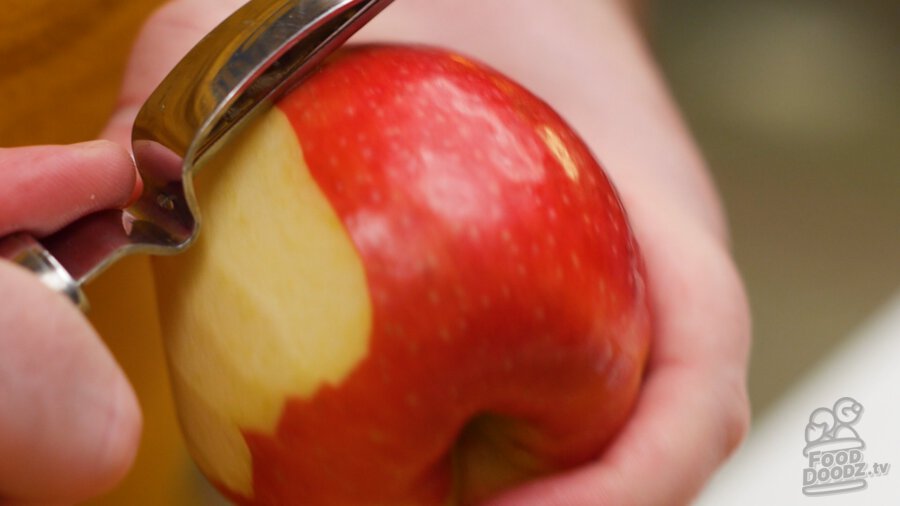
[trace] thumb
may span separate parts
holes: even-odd
[[[0,260],[0,361],[0,504],[6,501],[75,503],[106,491],[122,477],[130,466],[138,445],[141,422],[136,398],[122,371],[74,305],[46,287],[27,271]]]

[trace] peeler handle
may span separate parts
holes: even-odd
[[[0,238],[0,258],[4,258],[32,272],[46,285],[54,291],[63,294],[79,307],[83,312],[88,310],[88,302],[79,285],[56,259],[39,241],[29,234],[22,232],[18,232],[13,234]]]

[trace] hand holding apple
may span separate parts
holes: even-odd
[[[536,3],[499,17],[491,15],[503,2],[491,0],[473,1],[403,0],[377,18],[363,38],[415,40],[460,48],[487,60],[538,91],[570,120],[604,159],[625,201],[653,283],[650,293],[656,339],[635,413],[599,461],[503,495],[500,504],[531,504],[666,504],[687,502],[740,439],[746,429],[747,407],[745,381],[748,335],[746,303],[724,239],[721,213],[689,136],[664,89],[631,21],[611,3]],[[125,82],[122,105],[106,133],[125,143],[133,110],[191,44],[242,1],[177,0],[153,17],[139,41]],[[537,29],[552,36],[539,45],[513,43],[532,40]],[[648,484],[648,471],[657,478]],[[499,33],[505,43],[495,44]]]

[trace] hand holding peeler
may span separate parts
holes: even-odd
[[[64,294],[85,311],[88,305],[81,287],[125,255],[136,254],[171,255],[186,250],[198,236],[201,220],[193,186],[196,161],[227,133],[255,111],[271,105],[313,71],[318,64],[390,3],[391,0],[251,0],[208,34],[174,67],[141,107],[132,130],[132,152],[144,186],[141,196],[125,210],[106,210],[83,217],[40,241],[23,231],[0,238],[0,256],[29,269],[53,289]]]

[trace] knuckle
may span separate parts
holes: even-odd
[[[742,443],[748,434],[751,426],[751,413],[750,404],[745,395],[737,404],[737,408],[733,410],[730,433],[726,439],[726,449],[729,455],[735,451]]]
[[[722,404],[725,408],[723,431],[722,458],[726,459],[738,449],[748,435],[751,425],[751,406],[744,379],[743,374],[731,381],[732,386],[725,391],[726,399]]]

